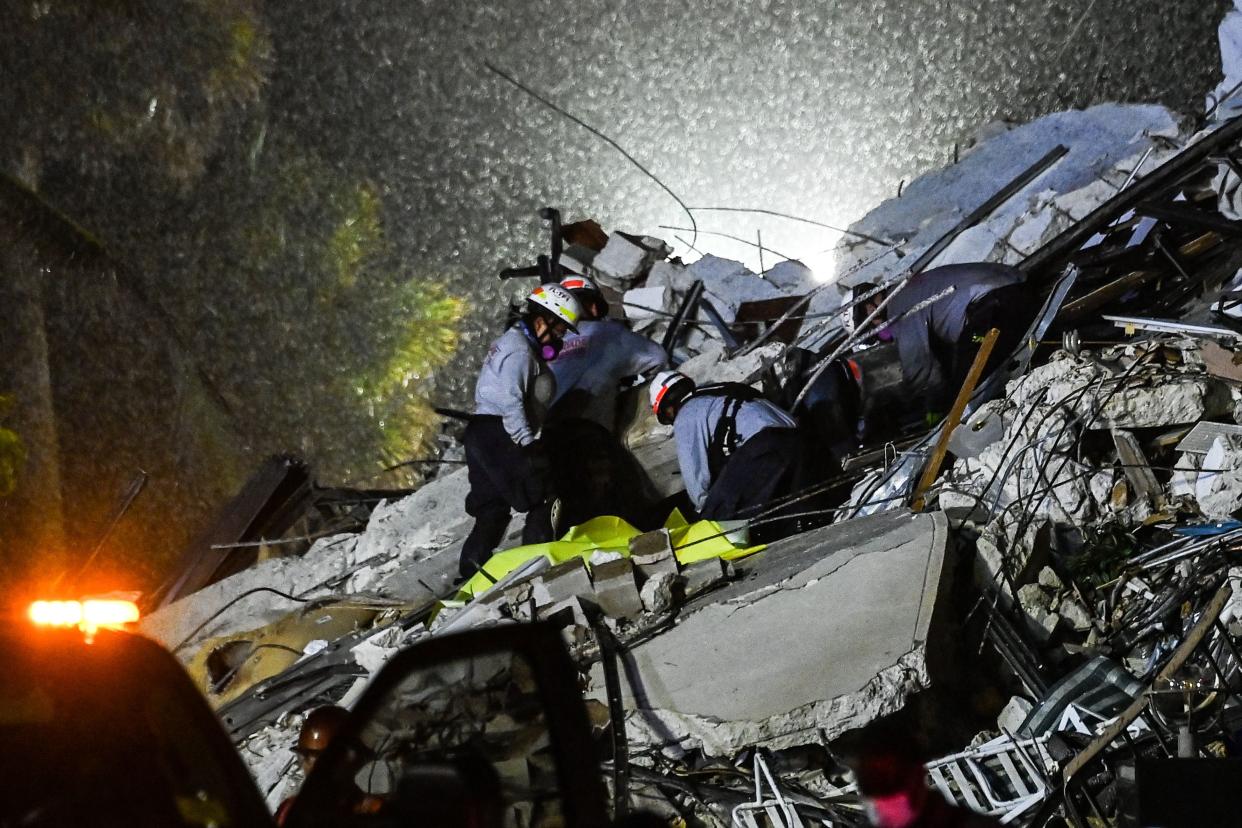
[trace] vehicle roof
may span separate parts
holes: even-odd
[[[131,777],[146,773],[152,787],[176,779],[207,788],[202,799],[226,803],[234,825],[271,826],[270,818],[253,781],[218,720],[175,658],[154,641],[136,634],[101,630],[89,641],[79,630],[10,627],[0,631],[0,663],[5,664],[6,678],[0,687],[0,770],[15,773],[27,767],[76,777],[83,763],[89,763],[95,792],[114,777],[118,786],[139,784]],[[0,796],[0,815],[8,807],[28,809],[37,796],[28,790],[25,796]],[[115,760],[119,753],[134,760],[101,769],[98,762]]]

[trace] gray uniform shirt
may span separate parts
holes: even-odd
[[[692,397],[684,403],[678,412],[674,424],[674,432],[680,469],[688,495],[697,508],[702,506],[712,482],[708,458],[709,447],[728,398],[721,396]],[[795,428],[796,424],[785,412],[766,400],[744,401],[735,415],[739,446],[765,428]]]
[[[904,380],[919,396],[931,394],[946,382],[945,369],[936,358],[933,343],[956,344],[962,337],[967,317],[967,309],[972,301],[996,289],[1022,283],[1026,279],[1020,270],[1006,265],[993,263],[970,263],[943,266],[915,275],[904,289],[897,293],[886,309],[888,319],[895,319],[910,308],[952,286],[956,289],[952,294],[888,326],[898,348]]]
[[[509,329],[490,346],[475,388],[476,414],[501,416],[506,431],[517,446],[525,446],[537,440],[555,390],[555,379],[535,349],[536,345],[519,325]]]
[[[579,325],[579,333],[566,336],[561,353],[549,365],[556,379],[556,394],[552,405],[565,401],[566,414],[591,420],[611,431],[615,430],[617,399],[620,381],[626,377],[649,372],[662,367],[667,363],[667,355],[658,344],[632,331],[622,322],[610,319],[582,321]]]

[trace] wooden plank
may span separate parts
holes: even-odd
[[[912,511],[921,512],[925,505],[923,496],[938,474],[948,448],[949,439],[962,417],[966,407],[982,375],[983,370],[999,335],[999,330],[992,327],[985,336],[948,416],[943,423],[939,437],[928,463],[916,488],[912,500]]]
[[[1065,305],[1062,310],[1064,321],[1071,322],[1118,299],[1128,291],[1141,286],[1161,275],[1160,271],[1142,270],[1126,274]]]
[[[1231,220],[1186,206],[1144,203],[1135,208],[1138,213],[1170,224],[1187,225],[1232,236],[1242,236],[1242,222]]]
[[[1233,592],[1227,580],[1220,588],[1205,608],[1198,621],[1157,675],[1151,686],[1156,686],[1166,681],[1185,664],[1195,649],[1200,645],[1215,622]],[[1063,774],[1064,782],[1067,786],[1070,780],[1114,741],[1137,719],[1149,703],[1149,697],[1145,691],[1095,739],[1066,765]]]
[[[1242,354],[1226,348],[1211,340],[1204,340],[1200,349],[1200,355],[1209,374],[1216,377],[1234,382],[1242,382],[1242,365],[1238,361]]]

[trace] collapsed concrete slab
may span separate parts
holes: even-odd
[[[674,753],[698,748],[712,756],[730,756],[748,745],[780,748],[829,739],[903,708],[910,696],[931,685],[927,651],[944,575],[948,522],[943,514],[887,513],[825,528],[776,543],[746,563],[744,578],[691,604],[676,627],[635,647],[625,656],[627,731],[630,742],[657,746]],[[602,669],[597,664],[592,674],[593,698],[603,699]]]
[[[900,244],[906,256],[884,255],[883,247],[872,242],[851,241],[838,248],[834,274],[829,280],[846,287],[863,282],[884,283],[901,274],[912,259],[931,247],[986,198],[1055,146],[1065,145],[1071,152],[976,226],[962,233],[930,266],[969,261],[1018,261],[1116,193],[1138,165],[1149,172],[1175,152],[1159,144],[1159,139],[1179,137],[1178,117],[1165,107],[1153,105],[1102,104],[1085,109],[1054,113],[1013,128],[977,136],[978,141],[956,164],[921,175],[902,190],[900,196],[884,201],[849,229]],[[834,311],[841,299],[839,291],[824,291],[810,303],[811,314]]]

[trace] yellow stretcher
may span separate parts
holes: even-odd
[[[587,562],[595,551],[615,552],[629,557],[629,540],[641,533],[622,518],[602,515],[572,528],[560,540],[518,547],[502,551],[492,556],[479,573],[465,583],[456,600],[465,601],[481,593],[519,566],[540,555],[546,556],[554,566],[577,557]],[[764,545],[749,546],[737,545],[729,539],[736,533],[718,522],[704,520],[689,524],[678,510],[673,510],[664,526],[669,530],[677,561],[683,565],[712,558],[735,560],[762,550]]]

